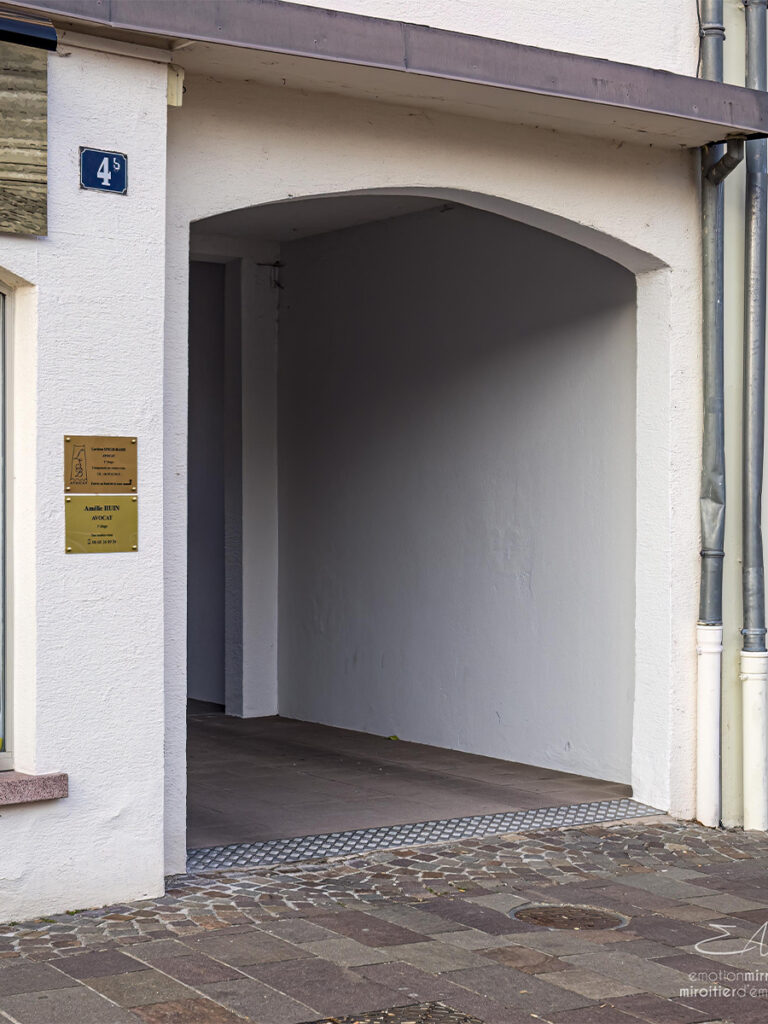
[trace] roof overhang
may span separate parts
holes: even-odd
[[[40,0],[33,4],[5,0],[6,6],[50,16],[57,27],[151,45],[174,52],[184,40],[202,43],[195,58],[182,48],[173,59],[191,72],[225,68],[233,78],[239,65],[245,78],[282,81],[288,71],[299,86],[371,96],[384,101],[440,108],[514,123],[550,127],[575,133],[691,148],[729,139],[768,137],[768,94],[673,73],[423,26],[297,5],[279,0],[229,0],[225,3],[198,3],[182,0]],[[215,59],[221,47],[237,48],[239,58],[230,50],[226,60]]]
[[[57,34],[51,22],[46,18],[22,15],[16,12],[0,10],[0,41],[18,44],[46,50],[55,50],[57,46]]]

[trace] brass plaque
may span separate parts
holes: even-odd
[[[138,497],[110,496],[66,496],[65,501],[65,537],[66,553],[89,553],[132,552],[138,550]]]
[[[137,439],[132,437],[98,436],[80,436],[66,435],[64,441],[64,460],[65,490],[71,494],[137,492]]]

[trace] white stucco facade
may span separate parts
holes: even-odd
[[[49,58],[49,165],[49,235],[44,239],[1,237],[0,266],[12,298],[11,346],[10,617],[11,746],[17,771],[33,774],[67,771],[71,790],[67,800],[2,808],[3,866],[0,875],[0,915],[6,920],[45,911],[61,911],[156,892],[162,887],[163,800],[162,449],[166,66],[162,64],[106,55],[89,50],[64,48]],[[140,553],[72,559],[64,551],[63,437],[75,433],[135,434],[140,440]],[[126,197],[111,197],[78,189],[78,147],[89,144],[131,149],[136,169],[136,185]]]
[[[696,653],[699,559],[698,493],[701,439],[701,272],[698,155],[695,151],[593,138],[356,97],[261,84],[241,77],[242,51],[231,75],[208,77],[195,65],[195,46],[174,53],[173,62],[187,69],[182,106],[166,107],[167,53],[92,40],[85,46],[66,41],[49,59],[49,236],[38,239],[0,235],[0,280],[12,296],[11,698],[14,768],[26,773],[68,772],[68,799],[0,809],[6,850],[0,864],[0,921],[161,893],[164,874],[184,871],[186,822],[188,325],[190,239],[203,220],[238,210],[307,197],[380,194],[445,200],[556,236],[614,263],[617,274],[634,275],[635,299],[621,324],[626,346],[616,400],[633,388],[631,414],[615,417],[621,432],[621,509],[631,509],[631,532],[618,542],[629,566],[632,614],[623,622],[618,685],[631,705],[616,712],[622,739],[593,755],[593,772],[632,783],[635,798],[683,818],[694,815]],[[616,12],[614,3],[542,5],[526,0],[475,5],[459,0],[338,0],[337,8],[695,75],[697,55],[696,8],[646,0]],[[279,660],[277,508],[278,474],[276,392],[267,388],[243,412],[243,507],[253,518],[243,533],[243,672],[277,676]],[[132,434],[139,438],[140,547],[134,554],[75,559],[64,555],[61,445],[67,433]],[[243,332],[275,330],[268,277],[257,267],[275,252],[244,229],[210,239],[197,255],[243,259]],[[128,196],[99,195],[77,188],[78,146],[126,151],[132,161]],[[279,700],[276,684],[269,693],[243,689],[238,714],[299,713]],[[574,682],[565,669],[578,650],[542,660],[553,707]],[[524,758],[548,766],[589,772],[590,759],[542,749],[537,761],[533,738]],[[243,351],[243,368],[253,379],[274,380],[270,351]],[[596,439],[602,420],[597,402],[583,434]],[[591,622],[587,631],[594,661],[603,625]],[[456,741],[457,749],[479,749],[478,734]],[[584,368],[582,395],[601,387]],[[553,493],[543,472],[536,500]],[[606,478],[602,509],[609,514],[611,476]],[[546,704],[532,713],[537,729],[547,717]],[[438,729],[416,738],[445,743]],[[504,756],[501,738],[488,752]],[[369,728],[363,714],[350,725]]]

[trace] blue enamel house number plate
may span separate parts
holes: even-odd
[[[122,153],[104,151],[80,147],[80,188],[123,194],[127,193],[127,156]]]

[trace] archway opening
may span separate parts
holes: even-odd
[[[608,799],[629,795],[633,687],[635,522],[635,280],[630,272],[598,254],[533,226],[436,197],[374,194],[306,199],[226,213],[192,225],[190,280],[189,503],[189,846],[195,848]]]

